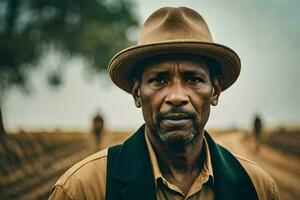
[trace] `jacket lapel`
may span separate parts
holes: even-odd
[[[226,199],[237,200],[243,199],[255,200],[259,200],[254,186],[249,176],[245,170],[239,162],[231,153],[221,146],[215,143],[206,131],[205,136],[210,150],[213,168],[214,173],[214,177],[215,195],[217,200]]]
[[[123,144],[119,154],[117,163],[113,172],[112,176],[116,179],[123,183],[124,187],[121,189],[121,193],[122,199],[127,200],[137,200],[142,198],[146,200],[152,200],[156,199],[154,180],[150,161],[146,143],[144,136],[144,124],[136,133],[127,140]]]

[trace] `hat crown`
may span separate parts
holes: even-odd
[[[147,19],[142,27],[140,32],[138,41],[138,45],[145,44],[157,43],[171,41],[182,41],[186,40],[204,42],[213,42],[212,36],[206,23],[202,16],[198,13],[190,8],[182,7],[175,8],[171,7],[165,7],[160,9],[155,12]]]

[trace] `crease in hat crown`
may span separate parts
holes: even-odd
[[[167,7],[169,8],[163,8],[158,10],[149,17],[145,22],[142,28],[141,28],[137,44],[139,45],[144,44],[148,44],[155,43],[178,40],[191,40],[211,42],[213,41],[211,34],[207,25],[202,16],[193,10],[185,7],[173,8]]]
[[[133,78],[130,73],[135,65],[145,59],[155,56],[163,54],[185,53],[190,54],[197,54],[208,57],[216,61],[220,66],[222,73],[222,91],[226,89],[235,82],[240,72],[240,60],[237,54],[230,48],[214,42],[208,26],[202,16],[198,13],[190,8],[182,7],[175,8],[171,7],[166,7],[159,9],[149,16],[141,28],[138,39],[137,45],[125,49],[116,54],[111,60],[108,67],[109,74],[113,82],[122,89],[131,94],[131,90],[133,83]]]

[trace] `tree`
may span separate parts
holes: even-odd
[[[119,50],[129,45],[129,41],[126,36],[129,30],[137,26],[137,22],[133,13],[133,6],[131,2],[123,0],[0,0],[0,98],[4,96],[6,91],[13,86],[25,89],[31,74],[27,72],[34,68],[39,67],[38,62],[44,53],[47,46],[51,45],[61,52],[63,52],[69,56],[82,56],[90,62],[89,69],[99,71],[106,68],[110,58]],[[60,74],[56,73],[51,77],[52,84],[59,84]],[[0,135],[5,132],[2,122],[1,105],[0,106]]]

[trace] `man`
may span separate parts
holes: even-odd
[[[257,114],[256,113],[253,124],[254,130],[255,147],[255,149],[258,153],[259,151],[260,146],[262,131],[262,121],[259,115]]]
[[[50,199],[105,199],[109,200],[124,199],[185,199],[194,200],[203,199],[207,200],[216,199],[279,199],[275,183],[264,171],[255,164],[244,159],[236,157],[215,142],[204,129],[209,116],[211,105],[216,106],[221,93],[235,82],[240,72],[240,60],[236,53],[228,47],[213,42],[211,35],[204,19],[194,10],[182,7],[178,8],[165,7],[156,11],[148,18],[141,29],[137,45],[126,49],[118,53],[111,61],[108,69],[113,82],[118,86],[133,96],[136,107],[141,107],[145,123],[142,127],[121,145],[113,147],[95,154],[75,165],[60,178],[53,189]]]
[[[97,113],[95,117],[93,118],[92,125],[93,140],[95,141],[95,148],[97,152],[100,148],[100,140],[102,140],[104,123],[102,116],[101,117],[100,113]]]

